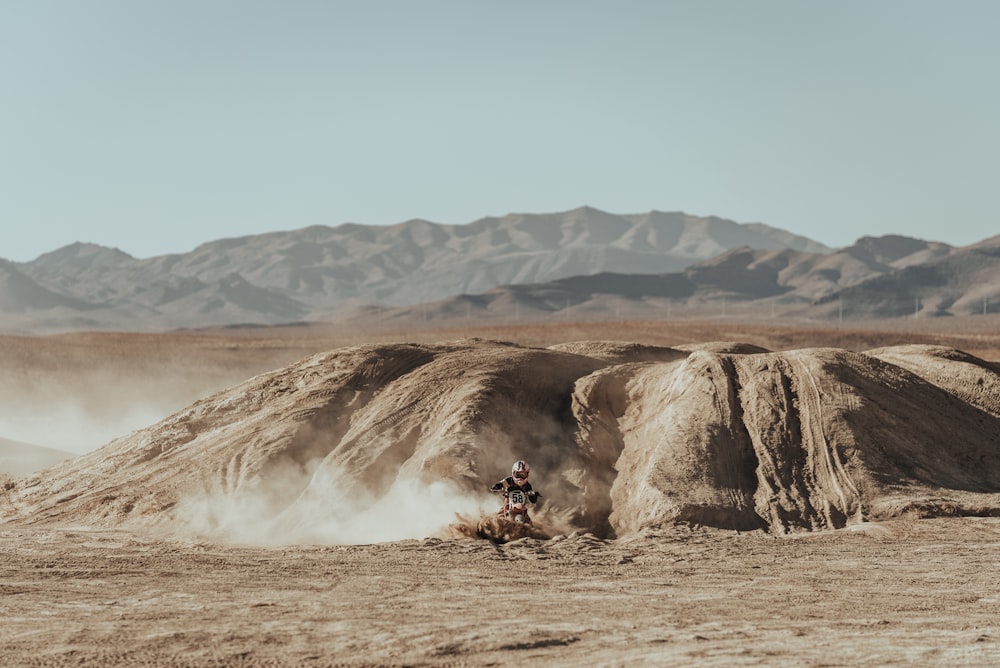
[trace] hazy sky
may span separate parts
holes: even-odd
[[[207,240],[317,224],[391,224],[418,217],[447,224],[514,212],[555,212],[588,205],[616,213],[677,210],[781,227],[832,245],[847,245],[861,235],[899,233],[963,245],[1000,232],[996,195],[1000,178],[1000,3],[993,0],[720,1],[535,0],[519,1],[0,0],[0,257],[23,262],[77,240],[118,247],[138,257],[186,251]]]

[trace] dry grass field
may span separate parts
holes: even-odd
[[[268,547],[166,531],[160,526],[115,528],[24,516],[0,525],[0,589],[5,613],[0,632],[0,664],[14,666],[124,665],[147,666],[589,665],[790,665],[795,666],[996,665],[1000,660],[1000,520],[988,509],[978,517],[933,517],[916,505],[889,518],[820,531],[735,530],[690,523],[633,531],[613,541],[583,530],[498,544],[445,530],[430,536],[355,545],[305,541]],[[83,431],[101,435],[147,426],[201,398],[324,350],[377,343],[427,343],[479,338],[543,347],[577,341],[624,341],[671,348],[729,340],[778,351],[828,347],[857,351],[922,344],[956,348],[988,361],[1000,361],[1000,322],[971,318],[963,322],[920,320],[835,326],[806,323],[785,327],[745,320],[548,323],[356,331],[325,325],[148,334],[96,333],[35,337],[0,336],[0,436],[58,448]],[[7,509],[49,484],[72,486],[72,482],[43,472],[27,483],[4,482]]]

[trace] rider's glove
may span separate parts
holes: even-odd
[[[537,502],[537,499],[543,496],[539,493],[541,492],[531,491],[533,492],[529,492],[528,497],[529,495],[529,500],[533,503]]]
[[[502,487],[502,483],[498,482],[493,485],[490,489],[490,491],[498,491],[503,488]]]

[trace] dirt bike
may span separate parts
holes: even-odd
[[[505,519],[520,523],[531,523],[528,513],[527,506],[528,501],[527,494],[523,491],[519,489],[510,489],[507,494],[507,500],[505,504],[504,515]]]
[[[517,523],[533,523],[528,513],[528,505],[529,495],[525,491],[516,488],[512,488],[504,492],[505,498],[504,506],[499,515],[503,519]]]

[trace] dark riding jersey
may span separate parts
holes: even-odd
[[[523,491],[527,496],[531,503],[536,503],[538,493],[533,490],[530,482],[526,480],[521,485],[513,476],[509,476],[491,486],[491,491],[498,491],[503,490],[505,498],[511,489],[517,489]]]

